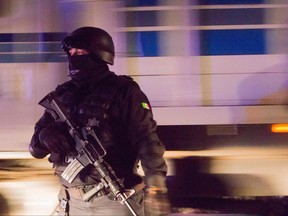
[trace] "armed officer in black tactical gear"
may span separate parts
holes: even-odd
[[[99,28],[91,27],[82,27],[74,31],[62,41],[62,47],[67,54],[69,62],[69,72],[70,80],[58,86],[55,90],[58,101],[60,101],[71,118],[80,128],[88,125],[95,131],[107,153],[104,158],[111,167],[127,189],[132,189],[136,191],[128,200],[138,215],[169,215],[170,205],[167,196],[167,190],[165,182],[167,167],[163,157],[165,149],[156,133],[156,123],[153,117],[150,104],[146,96],[133,79],[127,76],[119,76],[110,71],[107,64],[114,65],[114,46],[111,36],[105,31]],[[101,183],[101,179],[94,166],[89,165],[82,169],[75,179],[69,183],[61,175],[77,154],[74,140],[63,123],[55,121],[51,113],[46,110],[35,126],[35,130],[29,148],[30,153],[36,158],[43,158],[49,154],[49,161],[54,164],[55,173],[59,178],[61,185],[59,196],[59,204],[52,215],[121,215],[125,216],[131,215],[131,211],[112,197],[109,188],[105,187],[95,190]],[[145,176],[143,177],[137,174],[139,160],[143,169]]]

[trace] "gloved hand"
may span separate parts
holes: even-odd
[[[53,125],[43,129],[41,131],[39,134],[39,138],[40,142],[44,144],[44,147],[48,149],[50,152],[57,153],[67,153],[72,152],[75,148],[75,142],[68,132],[64,130],[61,126],[57,124],[53,124]]]
[[[165,216],[169,215],[170,212],[171,214],[171,206],[167,193],[167,189],[163,190],[162,188],[152,187],[146,189],[145,200],[144,199],[145,215],[148,216]]]

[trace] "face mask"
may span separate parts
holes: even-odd
[[[89,69],[91,68],[91,64],[93,64],[93,62],[91,59],[90,55],[78,55],[74,56],[69,56],[69,75],[73,80],[77,81],[81,81],[86,79],[89,75],[90,70]]]

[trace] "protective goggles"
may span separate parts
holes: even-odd
[[[70,49],[75,48],[84,49],[88,50],[88,45],[83,41],[79,38],[74,36],[68,36],[65,38],[64,39],[61,44],[61,48],[66,52],[68,53]]]

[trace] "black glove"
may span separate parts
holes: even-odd
[[[75,148],[75,142],[71,136],[70,135],[68,131],[64,131],[66,129],[60,126],[62,125],[54,124],[53,125],[46,128],[43,128],[39,134],[39,138],[40,142],[44,144],[44,147],[48,149],[50,152],[57,153],[67,153],[71,152],[76,149]]]
[[[153,187],[146,189],[145,200],[144,204],[145,210],[145,215],[150,216],[165,216],[169,215],[170,212],[171,214],[171,205],[169,200],[168,198],[167,191],[166,187],[165,189],[162,188]]]

